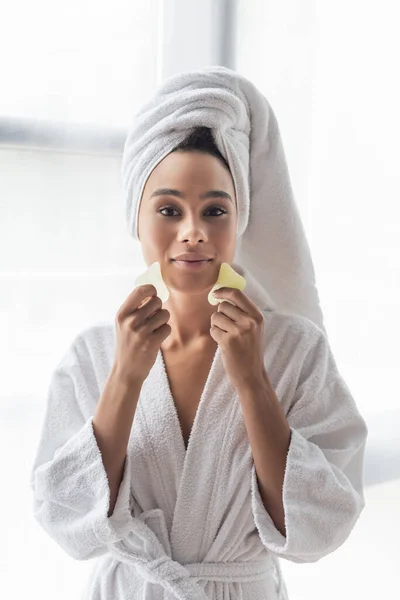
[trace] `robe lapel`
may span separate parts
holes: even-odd
[[[220,469],[224,468],[227,455],[226,449],[234,437],[234,432],[240,424],[240,416],[241,410],[234,386],[230,382],[226,374],[218,347],[198,408],[186,452],[184,456],[170,535],[173,558],[182,563],[201,562],[212,544],[216,532],[220,524],[221,515],[217,508],[220,480]],[[184,449],[183,437],[180,431],[180,447]],[[175,410],[175,422],[179,430],[179,421]]]
[[[186,450],[174,401],[172,396],[164,363],[160,352],[143,387],[137,424],[146,440],[146,462],[148,466],[148,481],[157,492],[157,507],[163,510],[169,534],[173,559],[181,563],[200,562],[210,546],[220,523],[220,515],[214,503],[216,495],[220,493],[219,487],[220,483],[219,470],[226,469],[227,449],[237,437],[238,428],[243,442],[248,443],[236,390],[226,375],[218,346],[199,404]]]

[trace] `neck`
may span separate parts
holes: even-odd
[[[210,335],[211,321],[212,314],[217,311],[218,305],[214,306],[209,303],[207,297],[204,293],[196,295],[176,292],[171,290],[169,300],[162,305],[170,312],[169,324],[172,330],[170,335],[164,341],[162,345],[164,350],[182,350],[193,346],[209,344],[214,346],[216,343]]]

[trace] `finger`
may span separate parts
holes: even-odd
[[[151,284],[145,284],[137,287],[130,293],[125,301],[120,308],[118,312],[119,317],[122,319],[139,308],[144,302],[148,298],[152,297],[157,296],[157,291],[155,286]]]
[[[248,317],[247,313],[244,313],[241,309],[227,301],[222,301],[218,306],[217,312],[220,314],[223,314],[228,317],[235,322],[239,322],[242,316]]]
[[[231,301],[239,308],[244,312],[250,315],[254,314],[255,311],[258,311],[258,308],[243,291],[239,290],[235,288],[219,288],[215,293],[215,297],[222,300],[226,299]]]
[[[146,303],[141,306],[136,310],[130,313],[127,317],[128,321],[132,320],[132,322],[139,322],[139,317],[141,322],[149,321],[153,316],[161,311],[162,307],[162,303],[161,299],[157,296],[152,296]]]
[[[231,319],[220,312],[217,312],[212,315],[212,320],[211,322],[213,326],[217,326],[222,330],[226,332],[233,332],[237,330],[237,324]]]

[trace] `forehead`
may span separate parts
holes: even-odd
[[[152,171],[147,181],[146,187],[148,183],[152,188],[161,184],[165,187],[177,187],[178,184],[182,185],[206,187],[211,185],[233,189],[233,182],[231,174],[228,170],[218,158],[212,155],[201,152],[183,152],[173,152],[166,156]]]

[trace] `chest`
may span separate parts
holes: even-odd
[[[186,450],[196,414],[207,380],[209,376],[215,353],[216,348],[212,347],[201,351],[181,352],[167,352],[163,349],[163,357],[170,390],[175,406],[181,428]]]

